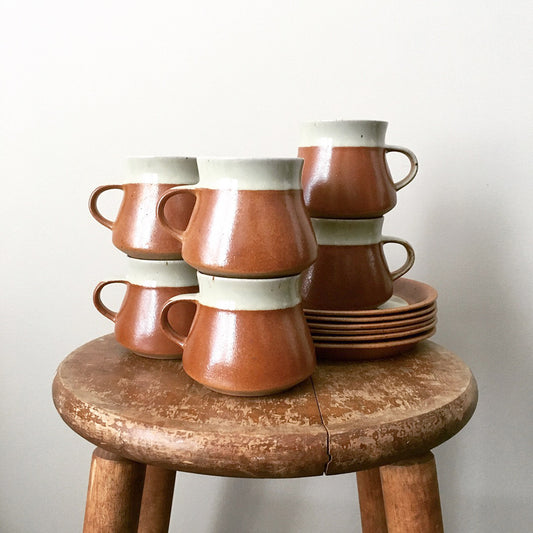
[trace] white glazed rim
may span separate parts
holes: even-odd
[[[328,245],[347,246],[377,244],[383,240],[382,233],[382,229],[384,217],[368,219],[333,219],[311,218],[311,222],[316,236],[318,245]]]
[[[196,157],[192,156],[131,156],[126,159],[126,175],[123,184],[134,183],[161,184],[182,185],[193,184],[197,183],[199,178]]]
[[[150,260],[134,258],[127,256],[127,271],[126,280],[132,284],[150,288],[165,287],[190,287],[198,285],[197,275],[197,271],[183,260]]]
[[[327,120],[323,121],[314,121],[302,123],[299,147],[316,146],[343,147],[381,147],[385,146],[385,138],[388,122],[379,120]]]
[[[243,190],[301,190],[301,175],[304,159],[299,157],[259,158],[208,157],[199,157],[197,161],[199,174],[199,180],[197,188]]]
[[[243,278],[230,278],[208,275],[198,272],[199,293],[194,296],[201,305],[226,310],[247,310],[251,311],[285,309],[297,306],[301,301],[301,275],[276,278],[261,279]]]

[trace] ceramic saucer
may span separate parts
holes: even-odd
[[[312,334],[323,335],[335,334],[340,336],[347,335],[379,335],[391,333],[400,333],[428,325],[436,320],[436,311],[427,316],[405,321],[406,323],[398,325],[395,322],[372,324],[368,327],[364,324],[357,324],[353,325],[347,324],[333,325],[326,325],[320,324],[316,325],[308,324]]]
[[[436,319],[433,319],[426,325],[414,328],[408,328],[407,331],[401,332],[390,332],[379,334],[343,335],[323,335],[312,334],[313,341],[320,343],[327,343],[329,342],[340,343],[351,342],[349,343],[374,342],[379,342],[387,340],[401,340],[402,338],[420,334],[435,328],[436,324]]]
[[[407,313],[422,309],[434,303],[437,298],[437,291],[428,284],[418,281],[405,278],[400,278],[393,282],[393,296],[389,301],[384,304],[382,309],[356,310],[334,310],[304,309],[306,316],[337,317],[347,318],[348,317],[379,317],[395,315]],[[406,301],[405,305],[401,304],[401,300]]]
[[[434,335],[436,328],[433,328],[423,333],[407,337],[400,340],[369,343],[341,344],[343,343],[321,343],[315,342],[315,347],[317,358],[321,359],[342,360],[348,361],[377,359],[395,356],[405,352],[412,348],[418,343]]]
[[[406,315],[400,315],[400,317],[385,317],[385,319],[359,319],[349,318],[336,320],[332,319],[324,319],[314,316],[306,316],[307,322],[310,328],[316,329],[333,330],[349,330],[351,331],[363,329],[387,329],[395,327],[409,326],[414,324],[418,324],[434,317],[438,312],[435,304],[422,311]]]

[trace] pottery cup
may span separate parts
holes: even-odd
[[[92,215],[99,223],[112,230],[112,242],[119,249],[132,257],[144,259],[181,259],[181,243],[161,227],[156,216],[156,206],[161,195],[170,188],[180,184],[194,184],[199,180],[195,157],[136,157],[127,160],[128,176],[123,184],[105,185],[97,187],[90,196],[89,209]],[[190,195],[183,195],[174,199],[168,206],[168,219],[173,224],[185,226],[190,218],[195,199]],[[123,191],[122,201],[115,220],[109,220],[100,213],[97,203],[101,193],[111,189],[117,189]]]
[[[374,218],[382,216],[396,205],[396,191],[406,186],[416,175],[418,168],[417,157],[406,148],[385,144],[385,135],[388,123],[381,121],[356,120],[344,121],[336,121],[308,122],[303,125],[298,155],[304,159],[302,182],[305,204],[311,217],[326,218]],[[411,165],[409,172],[404,178],[394,182],[391,176],[386,157],[388,152],[399,152],[407,156]]]
[[[393,295],[393,281],[406,273],[414,264],[414,250],[408,242],[395,237],[382,236],[383,218],[350,220],[344,219],[311,219],[318,243],[318,257],[314,264],[303,273],[302,292],[303,308],[313,309],[346,310],[372,309],[386,302]],[[397,243],[404,247],[407,255],[404,265],[390,273],[383,248],[386,243]]]
[[[317,251],[316,241],[303,201],[301,182],[302,159],[296,158],[278,159],[252,159],[198,158],[199,180],[197,185],[176,187],[163,194],[158,205],[158,219],[172,236],[182,243],[183,258],[201,272],[219,276],[245,278],[262,278],[288,276],[300,273],[315,260]],[[165,207],[170,198],[191,192],[197,199],[188,225],[177,226],[167,215],[171,210]]]
[[[161,324],[168,337],[183,349],[183,368],[190,377],[212,390],[232,395],[255,396],[270,394],[290,388],[310,376],[315,366],[314,346],[303,314],[300,292],[300,276],[264,279],[245,279],[210,276],[198,272],[199,292],[195,294],[181,295],[172,298],[164,305],[161,315]],[[196,313],[189,334],[184,334],[176,330],[169,321],[170,311],[180,307],[185,302],[196,303]]]
[[[182,260],[168,261],[144,260],[128,258],[128,272],[125,280],[112,280],[100,282],[96,287],[93,294],[94,305],[100,313],[115,323],[114,333],[117,341],[138,355],[160,359],[179,359],[183,351],[180,346],[168,339],[161,328],[159,319],[163,306],[169,299],[178,295],[198,290],[198,284],[195,270]],[[188,304],[169,310],[168,321],[174,330],[184,334],[188,333],[195,311],[194,305]],[[102,302],[101,293],[105,286],[116,283],[123,284],[127,287],[119,312],[112,311]]]

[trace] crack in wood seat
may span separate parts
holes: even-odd
[[[364,470],[422,454],[453,436],[466,424],[473,413],[477,402],[477,385],[469,369],[458,357],[441,346],[429,341],[422,342],[409,352],[396,358],[369,362],[320,363],[312,378],[284,393],[260,398],[241,398],[222,395],[208,390],[192,380],[185,374],[179,361],[150,360],[134,355],[117,343],[111,334],[92,341],[74,351],[59,366],[53,385],[54,404],[64,421],[79,435],[103,449],[134,461],[174,470],[225,476],[282,478],[344,473]]]

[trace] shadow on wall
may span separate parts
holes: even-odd
[[[423,234],[418,242],[430,280],[439,292],[438,305],[439,325],[435,340],[459,354],[474,371],[480,391],[478,407],[472,420],[460,434],[439,449],[438,462],[445,525],[452,531],[525,531],[533,518],[533,513],[524,492],[531,483],[525,466],[530,460],[533,431],[529,406],[533,365],[531,354],[531,329],[527,321],[526,306],[531,307],[520,288],[532,287],[521,260],[525,243],[520,240],[520,226],[524,223],[514,214],[505,185],[495,174],[497,170],[481,166],[480,159],[462,160],[458,175],[434,177],[435,181],[447,184],[435,198],[435,204],[424,206]],[[477,146],[478,153],[491,154],[491,147]],[[449,174],[450,162],[442,160],[442,166]]]

